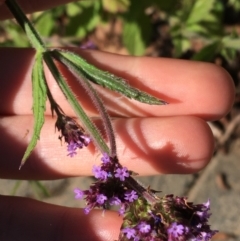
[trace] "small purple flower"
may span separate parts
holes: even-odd
[[[128,190],[125,194],[125,200],[130,201],[128,202],[133,202],[133,201],[138,199],[138,195],[137,195],[136,191],[132,190],[133,191]]]
[[[101,194],[97,195],[97,197],[96,202],[101,205],[104,204],[104,203],[107,199],[107,197],[105,196],[106,195]]]
[[[199,240],[203,241],[201,240],[205,241],[209,241],[211,238],[215,233],[214,231],[212,232],[208,232],[210,233],[205,232],[201,232],[201,236],[200,234],[201,238],[200,236]]]
[[[75,199],[82,199],[84,196],[84,191],[81,190],[77,188],[75,188],[74,191],[75,195]]]
[[[113,197],[109,199],[109,204],[112,205],[120,205],[121,204],[121,200],[117,197]]]
[[[65,114],[59,114],[56,123],[55,122],[55,127],[61,132],[61,136],[58,137],[61,141],[64,137],[65,142],[68,143],[68,147],[69,156],[72,157],[77,154],[76,153],[77,148],[81,149],[83,146],[87,146],[90,142],[91,140],[89,136],[85,134],[85,130],[72,118],[64,115]]]
[[[141,222],[138,226],[139,231],[142,233],[149,233],[151,230],[151,226],[145,222]]]
[[[85,214],[89,214],[89,213],[91,210],[91,208],[87,206],[87,207],[84,208],[84,212]]]
[[[79,136],[81,137],[82,141],[82,143],[86,146],[88,146],[91,141],[91,140],[90,136],[84,135]]]
[[[136,230],[133,228],[125,227],[127,228],[122,229],[122,231],[126,236],[128,239],[135,238],[136,234]]]
[[[67,146],[68,155],[66,155],[71,157],[75,156],[77,154],[76,149],[77,151],[78,145],[78,144],[73,142],[72,140]]]
[[[102,156],[101,161],[105,164],[109,163],[110,162],[110,158],[108,154],[107,153],[103,153],[103,158]]]
[[[140,241],[140,239],[137,235],[136,238],[135,236],[133,241]],[[150,241],[151,241],[151,240],[150,239]]]
[[[169,236],[169,240],[172,240],[173,237],[173,241],[176,237],[177,238],[183,234],[184,230],[184,226],[180,224],[177,224],[175,221],[174,224],[173,222],[167,230],[168,236]]]
[[[101,169],[101,166],[96,166],[94,165],[92,169],[92,171],[94,175],[95,178],[103,180],[106,180],[108,176],[107,172]]]
[[[210,214],[206,211],[197,211],[195,214],[200,218],[200,222],[201,221],[207,220],[210,216]]]
[[[83,49],[97,49],[97,46],[90,40],[88,40],[88,41],[80,45],[80,48]]]
[[[119,215],[122,216],[123,216],[126,210],[126,208],[124,204],[122,204],[118,211]]]
[[[115,177],[121,179],[119,180],[124,181],[126,177],[129,177],[129,173],[126,167],[122,167],[124,168],[117,168],[116,171],[115,176],[114,174]]]
[[[210,206],[210,200],[208,199],[209,200],[205,203],[203,203],[203,206],[207,209],[209,210]]]

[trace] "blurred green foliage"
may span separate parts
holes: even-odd
[[[202,43],[202,47],[199,51],[195,51],[191,58],[195,60],[212,61],[215,54],[220,54],[230,61],[239,50],[240,46],[240,36],[233,26],[230,30],[226,26],[226,9],[231,9],[236,16],[240,16],[240,0],[154,0],[84,0],[75,2],[47,11],[28,15],[34,24],[36,28],[44,38],[48,45],[54,45],[54,37],[63,45],[68,43],[80,45],[81,40],[83,40],[99,26],[119,19],[122,23],[122,42],[130,54],[135,55],[144,55],[147,47],[151,44],[152,38],[154,34],[154,18],[167,23],[170,39],[173,46],[173,57],[180,57],[192,48],[193,42],[196,39]],[[18,26],[11,20],[7,20],[0,23],[0,46],[19,46],[24,47],[29,45],[28,41]],[[238,21],[238,30],[240,24]]]

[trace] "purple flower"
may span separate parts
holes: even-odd
[[[106,180],[108,175],[107,172],[101,169],[101,166],[96,166],[94,165],[92,169],[93,175],[94,173],[95,178],[103,180]]]
[[[136,238],[135,236],[133,241],[140,241],[140,239],[137,235]],[[150,241],[152,241],[151,239]]]
[[[91,140],[89,136],[85,134],[85,132],[83,128],[72,118],[64,115],[65,114],[59,114],[55,126],[61,133],[61,135],[59,138],[61,141],[63,137],[65,141],[68,145],[69,156],[72,157],[76,154],[76,150],[77,148],[81,149],[83,146],[87,146],[90,142]]]
[[[118,211],[119,215],[122,216],[123,216],[126,210],[126,208],[124,204],[123,203]]]
[[[200,222],[201,221],[207,220],[210,216],[210,214],[206,211],[196,211],[195,214],[200,218]]]
[[[134,228],[130,228],[129,227],[122,229],[122,232],[125,234],[128,239],[135,238],[136,234],[136,230]]]
[[[133,201],[138,199],[138,195],[137,195],[136,191],[132,190],[131,192],[130,190],[126,192],[125,195],[125,200],[130,201],[128,202],[133,202]]]
[[[89,213],[91,210],[91,208],[87,206],[87,207],[84,208],[84,212],[85,214],[89,214]]]
[[[115,177],[120,179],[122,181],[126,180],[125,179],[125,177],[129,177],[129,173],[126,167],[122,167],[124,168],[117,168],[116,171],[115,176],[114,174]]]
[[[77,188],[75,188],[74,191],[75,195],[75,199],[82,199],[84,196],[84,191],[81,190]]]
[[[107,153],[103,153],[103,158],[102,156],[101,161],[105,164],[110,162],[110,158],[108,154]]]
[[[199,236],[201,236],[199,240],[202,240],[207,241],[211,239],[211,238],[215,233],[216,232],[211,232],[209,233],[205,232],[201,232],[201,235]]]
[[[113,197],[109,199],[109,204],[112,205],[120,205],[121,204],[121,200],[117,197]]]
[[[180,224],[177,224],[175,221],[174,224],[173,222],[167,230],[168,236],[169,236],[169,240],[173,240],[171,239],[175,240],[175,238],[177,238],[183,234],[184,230],[184,226]]]
[[[76,151],[78,147],[78,144],[73,142],[72,140],[68,145],[67,148],[68,153],[69,151],[68,156],[72,157],[76,155],[78,153]]]
[[[145,222],[141,222],[138,226],[139,231],[142,233],[149,233],[151,229],[151,226]]]
[[[97,201],[97,203],[103,205],[101,204],[105,204],[104,203],[107,199],[108,198],[104,195],[102,194],[98,194],[100,195],[97,195],[96,203]]]
[[[81,141],[80,145],[88,146],[91,141],[91,140],[90,136],[84,135],[80,135]]]
[[[81,44],[80,48],[83,49],[97,49],[97,46],[90,40],[88,40],[88,41],[82,44]]]
[[[205,203],[203,203],[203,205],[208,211],[210,207],[210,200],[209,200]]]

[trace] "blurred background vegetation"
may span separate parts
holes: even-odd
[[[106,48],[106,45],[115,45],[115,52],[119,48],[126,48],[126,53],[133,55],[148,55],[183,58],[188,58],[205,61],[213,61],[218,54],[225,58],[229,62],[237,56],[240,45],[240,0],[167,0],[169,1],[160,0],[82,0],[58,7],[48,11],[35,13],[28,16],[49,45],[72,45],[79,46],[84,42],[89,39],[99,48]],[[1,38],[0,41],[0,46],[14,46],[25,47],[30,45],[24,34],[13,20],[1,22],[0,27]]]
[[[143,55],[157,57],[166,57],[188,59],[212,62],[225,68],[232,76],[236,86],[236,101],[232,112],[222,120],[215,123],[211,123],[218,147],[227,150],[229,146],[230,140],[240,136],[240,128],[236,131],[237,122],[235,117],[239,115],[240,100],[239,96],[240,64],[240,0],[143,0],[81,0],[46,11],[29,14],[28,16],[45,41],[50,46],[74,46],[79,47],[89,45],[94,48],[109,52],[139,56]],[[29,43],[23,32],[13,19],[0,22],[0,47],[29,47]],[[31,185],[45,196],[49,195],[44,185],[38,182],[31,182]],[[21,183],[17,182],[13,189],[14,194]],[[236,125],[231,132],[227,131],[232,123]]]

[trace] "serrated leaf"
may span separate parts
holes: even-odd
[[[75,65],[76,65],[86,78],[96,84],[101,85],[101,86],[117,92],[129,98],[131,98],[143,103],[159,105],[167,103],[151,95],[132,87],[122,78],[116,76],[108,72],[104,71],[101,70],[90,64],[85,60],[79,56],[71,52],[63,51],[59,50],[59,52],[55,51],[58,56],[61,55],[68,59],[70,61]]]
[[[33,103],[33,107],[34,125],[33,134],[31,138],[30,142],[26,150],[21,162],[20,168],[23,166],[27,159],[28,158],[35,147],[39,139],[41,130],[44,123],[44,114],[46,106],[47,94],[47,89],[44,72],[43,65],[43,59],[42,54],[37,53],[35,59],[35,61],[32,72],[32,83]]]

